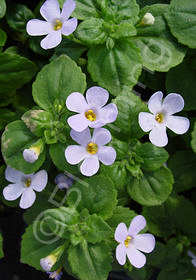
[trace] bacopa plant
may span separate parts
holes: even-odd
[[[17,207],[26,224],[21,243],[21,262],[45,273],[46,277],[57,280],[66,279],[65,273],[76,279],[91,280],[124,279],[123,270],[131,280],[194,280],[196,273],[196,211],[195,207],[196,159],[196,132],[195,113],[196,107],[195,90],[196,6],[194,0],[65,0],[55,0],[37,1],[24,5],[24,1],[2,0],[0,6],[0,98],[1,160],[0,173],[2,212]],[[0,257],[4,255],[2,247],[3,238],[0,234]]]

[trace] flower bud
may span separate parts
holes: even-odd
[[[43,270],[47,271],[48,273],[52,268],[55,263],[56,263],[57,259],[56,255],[52,255],[52,254],[44,258],[40,259],[40,264]]]
[[[43,145],[43,140],[41,139],[39,140],[29,148],[24,150],[23,153],[23,157],[27,162],[31,163],[35,162],[38,158],[40,154],[43,150],[44,144]]]
[[[58,174],[55,179],[55,181],[56,185],[60,188],[59,189],[63,190],[61,189],[69,189],[73,184],[73,178],[70,177],[65,175],[66,174],[60,173],[62,174]]]
[[[140,25],[153,25],[155,21],[155,17],[150,13],[146,13],[140,23]]]

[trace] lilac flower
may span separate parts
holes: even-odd
[[[66,105],[69,110],[75,112],[79,113],[79,114],[72,116],[68,118],[68,123],[73,130],[80,132],[87,128],[88,126],[92,128],[98,128],[103,126],[108,123],[115,121],[117,116],[118,112],[117,108],[115,104],[111,103],[104,107],[103,106],[107,103],[109,96],[108,91],[100,87],[94,86],[87,90],[86,95],[86,101],[82,94],[78,92],[75,92],[69,95],[66,101]]]
[[[58,0],[46,0],[40,9],[40,13],[46,21],[35,19],[28,21],[26,29],[28,34],[34,36],[47,35],[41,42],[41,48],[48,49],[56,47],[61,42],[62,38],[62,34],[67,36],[74,32],[77,26],[77,18],[68,19],[74,10],[76,6],[75,1],[71,0],[66,0],[63,6],[62,12],[61,13]]]
[[[194,267],[196,267],[196,256],[193,252],[192,253],[189,249],[188,252],[187,252],[189,257],[193,258],[192,259],[191,261]],[[195,247],[194,249],[196,249]]]
[[[66,174],[60,173],[62,174],[58,174],[55,179],[55,181],[56,185],[60,188],[59,189],[63,190],[61,189],[69,189],[73,184],[73,178],[70,177],[65,175]]]
[[[116,258],[120,265],[124,265],[126,261],[126,255],[127,255],[130,262],[134,267],[139,268],[143,267],[144,266],[146,262],[146,258],[144,254],[139,251],[142,251],[148,253],[152,252],[155,246],[155,239],[153,235],[148,233],[144,234],[138,234],[146,225],[146,221],[144,217],[140,215],[134,217],[130,225],[128,231],[126,226],[124,223],[120,223],[117,227],[115,233],[115,240],[120,243],[117,247],[116,250]]]
[[[24,209],[29,208],[34,202],[36,198],[35,192],[33,191],[37,191],[40,192],[46,187],[48,178],[47,173],[44,169],[40,171],[35,174],[31,174],[27,175],[17,170],[7,167],[5,172],[5,176],[6,180],[12,183],[5,187],[3,191],[3,195],[6,200],[12,201],[16,199],[21,196],[20,202],[19,206]]]
[[[65,151],[65,156],[67,161],[71,164],[77,164],[83,160],[84,160],[80,167],[81,172],[83,175],[90,176],[94,175],[98,171],[99,167],[99,160],[106,165],[111,165],[115,161],[116,155],[115,149],[111,147],[103,146],[111,141],[111,134],[107,129],[101,128],[94,129],[93,136],[91,136],[89,128],[86,128],[85,130],[79,133],[71,129],[71,135],[72,139],[76,141],[80,145],[72,145],[67,147]]]
[[[166,126],[173,131],[178,134],[184,134],[189,129],[190,123],[188,119],[184,117],[176,116],[171,115],[179,112],[183,109],[184,105],[184,101],[181,95],[174,93],[168,94],[162,103],[163,93],[160,91],[152,95],[148,103],[148,107],[151,113],[143,112],[139,113],[139,124],[144,131],[146,132],[150,131],[149,138],[152,143],[157,146],[162,147],[168,144],[168,138],[166,132]]]
[[[52,272],[47,272],[48,275],[49,273],[49,279],[60,280],[62,276],[63,272],[60,270],[62,269]]]

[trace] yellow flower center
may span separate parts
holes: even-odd
[[[133,238],[129,236],[128,235],[124,242],[125,245],[128,249],[130,241],[130,240]]]
[[[87,151],[91,154],[93,154],[97,153],[98,149],[98,147],[96,143],[91,143],[93,142],[89,143],[87,147]]]
[[[26,188],[30,187],[31,183],[31,179],[29,178],[27,179],[26,179],[25,183],[25,187],[28,187]]]
[[[85,117],[90,121],[95,121],[96,120],[96,116],[93,110],[87,110],[89,111],[85,112]]]
[[[63,24],[60,20],[56,20],[54,26],[53,30],[54,29],[56,31],[60,30],[61,29]]]
[[[164,118],[162,113],[158,113],[159,114],[156,114],[155,119],[159,124],[160,122],[160,124],[164,122]]]

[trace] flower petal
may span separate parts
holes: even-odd
[[[126,238],[128,234],[127,228],[125,224],[124,223],[120,223],[117,227],[115,231],[115,235],[114,236],[116,241],[120,243],[125,241]]]
[[[129,260],[134,267],[139,268],[143,267],[144,266],[146,262],[146,258],[145,255],[132,246],[129,246],[127,249],[127,255],[129,259]]]
[[[189,128],[190,124],[190,122],[188,118],[177,116],[169,116],[166,123],[167,127],[173,131],[178,134],[183,134],[187,132]]]
[[[134,237],[133,242],[134,245],[137,249],[146,253],[149,253],[153,251],[155,246],[155,240],[154,235],[146,233],[148,234],[139,234]]]
[[[74,130],[71,130],[70,134],[73,140],[77,142],[79,144],[86,148],[89,142],[91,142],[91,136],[89,128],[87,128],[81,132],[78,132]]]
[[[3,195],[6,200],[12,201],[16,199],[23,193],[24,189],[24,187],[22,183],[17,183],[19,184],[11,184],[4,188],[3,191]]]
[[[100,148],[99,147],[97,155],[99,160],[104,164],[106,165],[110,165],[113,164],[116,158],[116,153],[115,149],[111,147],[104,146]]]
[[[24,160],[30,163],[31,163],[35,162],[38,158],[38,156],[36,152],[34,151],[36,150],[30,149],[24,149],[23,154],[23,156]]]
[[[25,188],[25,189],[20,200],[20,204],[19,205],[22,209],[26,209],[32,206],[36,198],[36,197],[35,193],[31,187],[27,188]]]
[[[65,157],[67,161],[68,162],[73,165],[76,164],[77,164],[84,159],[87,154],[87,152],[85,148],[81,146],[75,145],[70,145],[72,146],[68,146],[65,151]]]
[[[44,49],[50,49],[55,47],[60,44],[60,43],[62,39],[61,31],[60,30],[58,31],[53,31],[46,36],[41,42],[41,47]]]
[[[106,106],[102,108],[101,109],[99,113],[99,119],[103,121],[104,125],[107,123],[110,123],[115,121],[117,117],[118,113],[118,111],[117,106],[113,103],[111,103]]]
[[[159,92],[154,93],[150,98],[148,102],[148,107],[151,113],[156,114],[161,112],[162,110],[162,103],[163,93],[161,91],[157,91]]]
[[[63,22],[69,18],[76,7],[76,2],[72,0],[66,0],[64,4],[63,5],[62,11],[61,14],[61,19]]]
[[[92,142],[96,143],[98,146],[102,146],[110,142],[111,140],[111,134],[108,129],[102,128],[98,128],[94,129],[92,138]]]
[[[101,107],[105,105],[106,104],[109,97],[109,95],[108,91],[100,87],[96,86],[89,88],[86,93],[86,97],[87,101],[90,106]]]
[[[80,93],[78,92],[74,92],[72,93],[67,97],[66,101],[66,105],[69,110],[75,112],[80,113],[84,113],[87,109],[88,111],[88,106],[86,102],[85,97]]]
[[[81,173],[86,176],[91,176],[97,173],[97,172],[99,168],[99,161],[97,157],[98,156],[90,156],[86,158],[85,159],[81,166],[80,167]]]
[[[77,114],[68,118],[67,121],[70,127],[74,130],[78,132],[82,132],[82,131],[86,130],[86,129],[90,123],[90,122],[85,116],[82,112],[81,114]]]
[[[119,244],[116,249],[116,258],[120,265],[124,265],[126,262],[126,250],[127,252],[126,247],[124,244]]]
[[[44,170],[42,170],[36,173],[36,174],[32,176],[31,183],[31,187],[36,191],[40,192],[46,187],[48,180],[48,176],[46,171]]]
[[[33,20],[29,20],[26,27],[26,30],[29,35],[34,36],[44,35],[48,34],[53,31],[51,24],[48,22],[37,19],[31,19]]]
[[[78,22],[77,19],[78,18],[73,17],[75,18],[72,18],[64,22],[62,27],[61,30],[62,34],[66,36],[67,36],[74,32],[77,27]]]
[[[130,226],[128,230],[128,234],[132,237],[133,237],[139,233],[146,225],[146,221],[144,217],[141,215],[137,215],[139,216],[134,217],[132,221],[131,222]]]
[[[166,132],[166,127],[163,125],[158,125],[152,129],[149,135],[149,138],[152,143],[157,146],[162,147],[166,146],[168,142],[168,138]]]
[[[5,171],[5,177],[7,181],[14,183],[18,183],[22,181],[22,179],[25,175],[25,174],[19,171],[8,166],[7,167]]]
[[[172,93],[168,95],[167,95],[163,102],[162,108],[165,115],[171,115],[181,111],[184,107],[184,100],[180,94]]]
[[[193,260],[191,261],[194,267],[196,267],[196,257],[195,259],[191,259]]]
[[[57,19],[61,18],[60,17],[60,9],[58,0],[47,0],[47,2],[46,0],[42,6],[41,6],[40,10],[40,14],[48,21],[52,23]]]
[[[150,113],[145,112],[141,112],[140,114],[139,112],[139,124],[143,131],[147,132],[151,130],[155,125],[156,123],[155,116]]]

